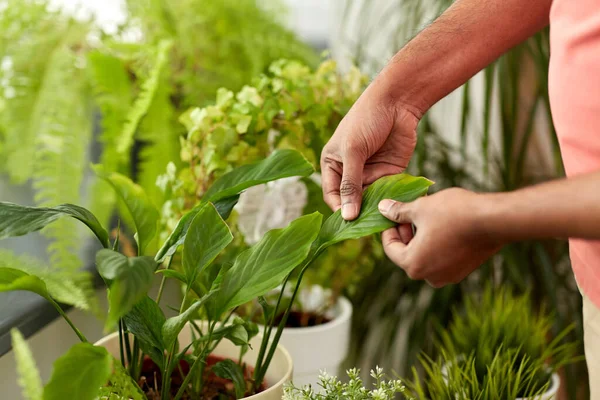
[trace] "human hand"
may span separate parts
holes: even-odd
[[[384,84],[376,79],[364,92],[338,126],[334,134],[323,150],[321,158],[322,183],[325,202],[336,212],[342,206],[342,217],[347,220],[354,220],[359,215],[363,188],[383,176],[400,173],[406,168],[416,145],[416,129],[420,113],[395,102],[385,94]]]
[[[439,287],[452,283],[458,283],[468,275],[502,247],[502,241],[487,234],[482,227],[482,217],[488,204],[486,195],[478,194],[461,189],[447,189],[433,195],[421,198],[409,203],[401,203],[390,200],[383,200],[379,205],[380,212],[387,218],[401,224],[382,233],[382,241],[386,255],[396,264],[405,270],[411,279],[424,279],[432,286]],[[416,226],[416,233],[413,238],[411,223]]]

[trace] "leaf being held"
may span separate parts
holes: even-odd
[[[43,390],[42,382],[40,376],[30,349],[21,333],[15,328],[11,329],[12,346],[15,356],[16,365],[19,376],[18,382],[22,389],[24,399],[29,400],[42,400]]]
[[[381,232],[397,224],[384,217],[378,210],[378,205],[381,200],[392,199],[401,202],[410,202],[426,194],[433,182],[423,177],[416,177],[406,174],[398,174],[381,178],[375,182],[364,192],[360,215],[354,221],[345,221],[341,216],[341,209],[334,213],[325,221],[315,244],[315,249],[319,251],[331,245],[344,240],[355,239]]]
[[[75,345],[66,353],[56,360],[51,378],[44,390],[44,400],[63,400],[67,399],[88,400],[95,400],[100,390],[101,386],[105,385],[111,375],[113,358],[104,348],[93,345],[89,343],[80,343]]]

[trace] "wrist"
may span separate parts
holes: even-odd
[[[477,235],[483,239],[501,246],[516,240],[512,235],[514,227],[510,221],[509,193],[484,193],[478,195],[479,199],[473,208],[476,231]]]

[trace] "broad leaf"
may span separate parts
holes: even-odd
[[[104,247],[108,247],[108,233],[92,213],[85,208],[70,204],[64,204],[49,208],[45,207],[33,207],[23,206],[7,202],[0,202],[0,239],[16,236],[20,236],[40,230],[51,223],[64,216],[69,216],[78,220],[85,224],[95,235]]]
[[[217,315],[247,302],[277,287],[286,276],[307,257],[311,245],[317,236],[321,223],[322,217],[319,213],[315,213],[295,219],[289,226],[283,229],[271,230],[254,246],[240,254],[231,268],[224,274],[222,284],[215,301]]]
[[[216,292],[212,291],[208,293],[208,294],[197,300],[185,311],[179,315],[168,319],[162,326],[162,334],[163,342],[167,349],[170,349],[175,342],[179,334],[187,322],[194,317],[199,309],[204,305],[207,300],[213,296]]]
[[[225,221],[228,219],[234,207],[239,200],[239,194],[230,197],[224,198],[213,203],[217,211]]]
[[[105,180],[113,187],[117,194],[123,201],[130,213],[133,219],[137,233],[137,238],[139,250],[138,254],[144,254],[146,248],[156,234],[158,221],[160,216],[158,211],[142,188],[138,185],[134,183],[128,178],[122,175],[115,173],[107,173],[99,166],[94,166],[93,168],[97,175]]]
[[[123,317],[128,331],[138,338],[161,350],[167,349],[163,344],[161,329],[166,320],[164,314],[155,301],[146,296],[134,306],[132,310]]]
[[[104,348],[95,346],[88,343],[80,343],[75,345],[66,353],[56,360],[51,378],[44,390],[44,400],[63,400],[67,399],[88,400],[92,400],[96,399],[100,389],[108,380],[112,371],[112,357]]]
[[[223,220],[216,210],[213,205],[209,203],[204,206],[196,215],[190,225],[185,239],[183,253],[183,266],[188,282],[194,282],[199,273],[210,263],[214,260],[219,253],[233,240],[233,236],[227,225]]]
[[[412,176],[407,174],[399,174],[381,178],[376,181],[364,192],[361,210],[359,217],[353,221],[345,221],[341,216],[340,210],[331,215],[324,223],[315,245],[315,249],[319,251],[331,245],[344,240],[355,239],[383,231],[397,224],[384,217],[378,210],[378,205],[381,200],[390,199],[402,202],[410,202],[426,194],[428,189],[433,183],[425,178]]]
[[[30,349],[21,333],[16,328],[11,329],[12,345],[15,357],[16,365],[19,377],[18,382],[22,389],[23,398],[27,400],[42,400],[43,390],[42,382],[40,376]]]
[[[246,165],[239,167],[217,179],[205,194],[204,199],[213,203],[226,198],[237,195],[249,187],[265,183],[282,178],[294,176],[308,176],[314,172],[313,166],[298,151],[287,149],[274,151],[270,156],[263,160],[256,163]]]
[[[157,264],[152,257],[135,257],[129,258],[112,250],[106,249],[102,249],[96,255],[97,268],[101,276],[109,282],[109,313],[107,321],[107,326],[112,326],[120,318],[127,314],[133,307],[138,302],[146,296],[152,284],[152,281]]]
[[[45,283],[39,278],[17,269],[9,268],[0,268],[0,292],[4,292],[21,290],[33,292],[47,299],[51,299],[47,289]]]
[[[243,372],[242,367],[229,358],[225,360],[221,361],[212,366],[212,370],[218,377],[231,380],[233,382],[236,394],[236,398],[240,399],[243,398],[246,391],[246,383]]]
[[[176,279],[182,282],[182,283],[186,283],[187,281],[186,277],[180,272],[176,270],[170,269],[161,269],[156,271],[156,274],[161,274],[168,278],[171,278]]]

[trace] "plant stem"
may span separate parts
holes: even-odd
[[[208,340],[203,350],[192,364],[189,371],[176,395],[173,400],[180,400],[185,392],[190,381],[197,368],[197,367],[206,365],[206,358],[209,352],[207,350],[209,349],[213,331],[216,324],[217,323],[209,324]],[[202,385],[203,369],[200,375],[200,380],[199,393],[201,393]]]
[[[119,350],[121,363],[124,368],[126,368],[126,365],[124,353],[123,334],[121,320],[119,320],[118,328],[119,338]]]
[[[156,303],[159,304],[162,297],[163,292],[166,280],[166,276],[163,275],[159,288],[156,300]],[[173,257],[174,256],[170,256],[165,269],[170,269],[171,264]]]
[[[129,338],[129,334],[127,330],[125,322],[122,320],[120,321],[123,331],[123,336],[125,347],[125,354],[127,358],[128,368],[130,375],[131,375],[132,370],[134,362],[133,355],[132,356],[131,346]]]
[[[170,391],[170,385],[171,383],[170,374],[173,368],[172,368],[171,364],[173,360],[173,355],[175,351],[175,347],[177,343],[176,339],[169,352],[168,352],[164,368],[161,395],[161,400],[168,400],[168,395]],[[180,306],[179,314],[183,313],[189,291],[189,287],[186,288],[182,302]],[[159,300],[157,297],[157,301]]]
[[[47,297],[47,299],[55,308],[68,324],[79,338],[81,342],[88,342],[88,341],[84,335],[75,327],[73,323],[70,319],[62,309],[59,304],[50,297]]]

